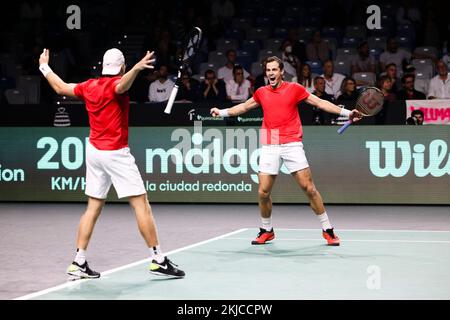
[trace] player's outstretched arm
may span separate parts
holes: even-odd
[[[154,69],[153,63],[155,62],[155,59],[152,59],[154,52],[147,51],[147,52],[143,59],[134,65],[132,69],[123,75],[119,83],[116,87],[115,92],[118,94],[122,94],[128,91],[131,87],[139,72],[145,69]]]
[[[57,74],[52,71],[48,64],[49,62],[49,49],[44,49],[39,59],[39,69],[47,80],[52,88],[53,88],[58,95],[63,95],[72,97],[76,97],[74,90],[76,84],[72,83],[67,83],[62,80]]]
[[[257,107],[258,103],[251,97],[246,101],[230,108],[224,109],[213,108],[209,111],[213,117],[222,117],[237,116]]]
[[[326,100],[320,98],[313,94],[310,94],[308,98],[304,100],[306,101],[305,102],[309,104],[317,107],[324,111],[342,116],[346,116],[347,117],[354,122],[358,121],[362,118],[362,114],[357,110],[355,109],[351,111],[340,107]]]

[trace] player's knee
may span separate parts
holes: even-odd
[[[311,184],[312,185],[308,185],[303,188],[306,194],[309,198],[313,198],[317,196],[318,192],[316,188]]]
[[[270,197],[270,192],[266,190],[262,189],[259,189],[258,191],[258,195],[259,199],[264,200],[268,200]]]

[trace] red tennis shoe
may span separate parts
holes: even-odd
[[[264,244],[268,241],[270,241],[274,239],[275,238],[275,234],[274,233],[273,228],[269,231],[266,230],[262,228],[260,228],[260,231],[257,236],[255,240],[252,241],[252,245],[259,245]]]
[[[334,229],[332,228],[324,231],[323,230],[323,235],[324,239],[326,239],[329,246],[338,246],[340,245],[340,241],[339,237],[334,234]]]

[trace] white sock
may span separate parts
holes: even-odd
[[[74,261],[81,266],[82,265],[86,262],[86,250],[82,249],[77,249],[76,257],[75,257]]]
[[[272,224],[271,217],[267,218],[261,218],[262,224],[262,228],[266,230],[266,231],[270,231],[272,228]]]
[[[329,219],[327,215],[326,210],[325,212],[319,215],[317,215],[318,218],[321,223],[323,231],[324,230],[331,229],[332,227],[329,221]]]
[[[150,252],[150,255],[152,259],[158,261],[156,262],[161,263],[163,262],[165,258],[164,255],[163,255],[159,245],[157,245],[157,246],[149,248]]]

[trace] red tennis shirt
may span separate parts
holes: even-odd
[[[283,81],[280,87],[274,89],[269,85],[260,88],[254,93],[253,98],[262,108],[264,114],[261,133],[261,144],[282,144],[292,142],[302,141],[303,132],[298,110],[298,103],[310,96],[304,87],[297,83],[287,82]]]
[[[130,102],[129,104],[129,97],[127,93],[119,95],[115,93],[115,88],[120,81],[121,76],[113,77],[101,77],[97,79],[91,79],[76,85],[74,89],[75,95],[85,101],[87,111],[89,116],[90,130],[89,142],[99,150],[118,150],[128,146],[128,122]]]

